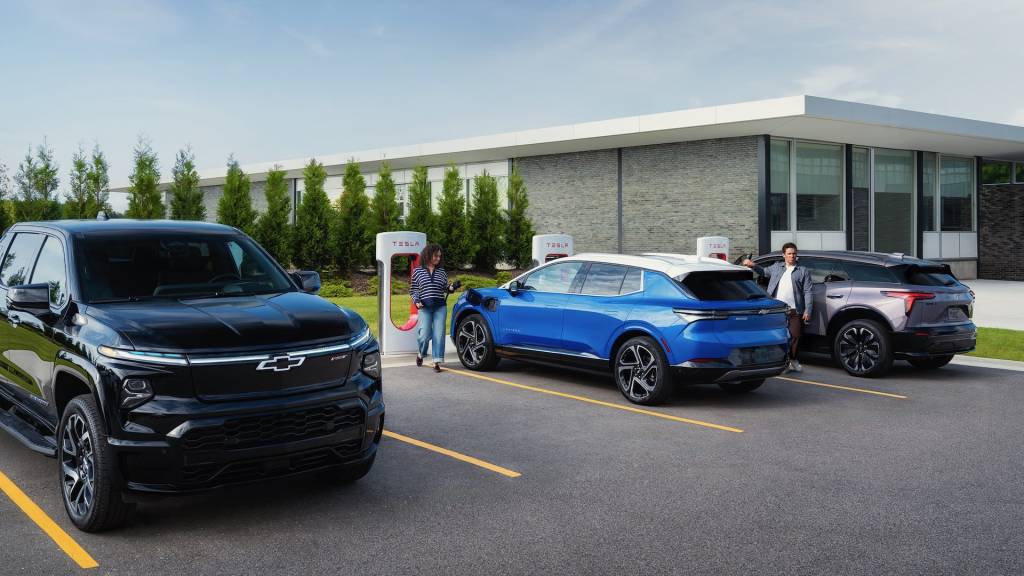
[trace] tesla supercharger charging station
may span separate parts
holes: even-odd
[[[533,236],[532,245],[532,259],[535,265],[540,265],[555,259],[563,257],[572,256],[574,252],[573,236],[564,234],[545,234]]]
[[[697,241],[697,256],[702,257],[706,257],[717,258],[723,260],[728,260],[729,250],[729,238],[720,236],[711,236],[707,237],[700,237]]]
[[[379,343],[382,356],[398,354],[416,353],[417,349],[416,327],[418,316],[418,310],[410,299],[408,320],[399,326],[392,321],[391,296],[393,262],[394,258],[407,257],[411,259],[407,275],[411,278],[411,273],[419,263],[421,253],[426,244],[426,234],[419,232],[399,231],[376,234],[376,255],[379,284],[378,294],[379,304]]]

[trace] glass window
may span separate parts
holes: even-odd
[[[627,294],[639,291],[642,289],[642,270],[635,268],[630,268],[624,279],[620,290],[620,294]]]
[[[914,154],[910,151],[876,149],[874,164],[874,217],[875,251],[884,252],[913,253],[916,226],[913,217],[914,191]]]
[[[813,283],[817,284],[825,282],[825,278],[832,273],[836,265],[835,261],[825,259],[813,258],[798,258],[799,265],[808,269]]]
[[[869,152],[867,148],[859,147],[852,148],[852,175],[852,186],[855,188],[862,188],[866,189],[870,187],[870,173]]]
[[[294,287],[281,270],[247,239],[233,236],[206,236],[198,234],[148,234],[126,239],[109,236],[91,236],[83,239],[77,244],[80,284],[87,301],[132,299],[151,297],[181,298],[232,295],[264,294],[290,291]]]
[[[20,233],[15,236],[0,268],[0,278],[5,286],[20,286],[28,283],[37,256],[44,239],[43,235],[31,233]]]
[[[771,190],[769,211],[770,217],[770,230],[790,230],[789,219],[790,173],[790,149],[789,142],[784,140],[772,140],[770,152],[770,184]]]
[[[1024,184],[1024,162],[1020,162],[1015,164],[1016,169],[1016,173],[1015,182],[1017,183]]]
[[[795,160],[797,207],[797,229],[817,231],[842,231],[843,146],[797,142],[795,146]]]
[[[590,267],[586,275],[581,291],[582,294],[593,295],[618,295],[627,271],[626,267],[600,263],[593,263]]]
[[[968,232],[973,230],[973,198],[974,194],[973,181],[974,160],[970,158],[950,157],[943,156],[940,162],[941,226],[941,231]]]
[[[897,279],[889,270],[882,266],[871,264],[846,261],[842,263],[850,279],[857,282],[897,283]]]
[[[50,287],[50,304],[57,308],[62,308],[67,300],[67,282],[64,250],[60,241],[53,237],[47,237],[39,256],[32,276],[31,283],[36,284],[48,283]]]
[[[1012,163],[1004,161],[983,160],[982,165],[981,178],[983,184],[1006,184],[1011,182],[1012,172]]]
[[[681,281],[682,285],[699,300],[749,300],[767,296],[763,289],[755,283],[751,273],[743,271],[731,272],[703,272],[699,271],[687,274]]]
[[[936,183],[936,153],[926,152],[922,156],[922,177],[923,197],[920,209],[923,217],[924,227],[924,231],[938,231],[935,215],[937,203],[936,200],[938,189]]]
[[[529,275],[526,279],[524,289],[546,292],[568,293],[578,272],[582,266],[583,262],[566,262],[547,266]]]

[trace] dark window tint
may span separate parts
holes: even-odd
[[[31,280],[32,284],[48,283],[50,288],[50,304],[58,308],[63,307],[67,300],[67,282],[64,250],[60,241],[53,237],[47,237],[36,264]]]
[[[740,271],[735,272],[693,272],[685,276],[681,282],[684,287],[699,300],[750,300],[767,296],[763,289],[755,283],[751,273]]]
[[[836,267],[836,261],[817,258],[799,258],[798,265],[802,266],[808,269],[813,283],[821,283],[825,282],[825,278],[829,276]]]
[[[892,272],[882,266],[862,263],[850,262],[844,262],[843,265],[847,272],[851,280],[858,282],[898,283],[898,281]]]
[[[627,271],[626,267],[600,263],[595,263],[590,266],[583,284],[581,291],[582,294],[593,295],[618,295],[625,276]]]
[[[289,291],[292,285],[280,270],[248,240],[240,237],[173,234],[149,234],[126,239],[101,236],[86,238],[78,242],[80,284],[88,301],[156,296],[165,297],[197,297],[219,295],[240,295]]]
[[[923,268],[913,266],[905,268],[904,272],[905,282],[912,285],[929,286],[953,286],[957,284],[957,280],[945,268]]]
[[[547,266],[529,275],[525,282],[525,289],[546,292],[565,293],[569,292],[575,278],[583,264],[582,262],[566,262]]]
[[[44,238],[41,234],[19,233],[15,237],[4,259],[0,273],[4,286],[17,286],[27,284]]]
[[[1012,162],[1000,161],[984,160],[982,164],[982,184],[1005,184],[1011,182],[1012,174]]]
[[[627,273],[624,279],[619,294],[627,294],[638,291],[642,289],[642,270],[635,268],[630,268]]]

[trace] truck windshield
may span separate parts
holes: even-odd
[[[176,234],[171,233],[124,236],[89,236],[76,240],[79,279],[86,301],[92,303],[159,298],[187,298],[225,296],[239,296],[290,291],[295,289],[287,277],[252,241],[243,236],[222,235]]]

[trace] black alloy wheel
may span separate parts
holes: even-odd
[[[486,371],[494,368],[497,363],[498,359],[493,348],[493,339],[485,321],[480,315],[473,313],[464,318],[457,324],[455,342],[460,361],[466,368],[476,371]]]
[[[836,334],[833,346],[834,357],[849,374],[860,377],[878,377],[888,372],[892,366],[893,358],[889,332],[876,321],[867,319],[856,319],[843,325]]]
[[[646,337],[634,337],[623,343],[617,351],[614,364],[614,375],[619,390],[630,402],[648,405],[661,403],[668,395],[671,388],[671,378],[668,372],[668,364],[663,352],[653,339]]]
[[[124,523],[132,507],[122,500],[122,487],[115,454],[108,443],[101,416],[92,397],[86,395],[74,398],[66,407],[61,419],[57,433],[59,475],[62,498],[69,517],[78,528],[87,532],[96,532],[118,527]]]

